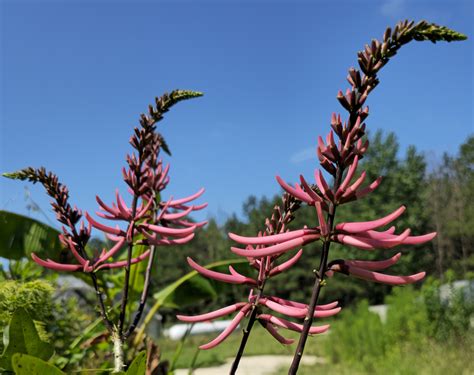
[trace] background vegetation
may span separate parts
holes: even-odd
[[[437,231],[438,235],[433,242],[408,250],[393,273],[409,274],[424,270],[432,277],[420,288],[395,288],[336,276],[329,280],[323,292],[323,302],[338,300],[345,309],[332,326],[331,335],[311,340],[309,351],[326,359],[325,368],[342,373],[474,373],[468,359],[474,343],[470,321],[473,312],[472,295],[454,293],[448,301],[439,297],[439,285],[461,279],[473,280],[474,274],[474,137],[470,136],[460,147],[457,155],[445,155],[438,161],[431,160],[411,146],[401,155],[395,135],[376,132],[370,136],[371,146],[363,162],[370,181],[380,174],[387,175],[377,192],[356,203],[342,206],[337,220],[363,220],[382,216],[394,210],[401,201],[409,208],[398,222],[400,228],[411,227],[414,234]],[[15,308],[23,307],[34,320],[41,338],[54,344],[56,353],[51,361],[68,373],[81,367],[106,368],[110,366],[105,334],[100,324],[92,324],[97,316],[93,306],[94,297],[85,292],[64,294],[65,286],[58,283],[57,277],[30,262],[24,248],[40,247],[46,243],[56,251],[56,256],[64,256],[55,247],[54,239],[42,225],[28,232],[41,231],[39,244],[10,241],[6,225],[0,232],[0,255],[9,259],[0,272],[0,331],[7,325]],[[152,285],[153,293],[157,293],[190,271],[185,258],[189,256],[202,264],[233,258],[226,232],[254,235],[263,228],[264,221],[279,197],[250,197],[243,203],[244,219],[233,215],[220,225],[213,220],[199,232],[195,240],[179,248],[160,249]],[[166,327],[174,323],[177,310],[185,314],[201,312],[246,298],[242,288],[225,287],[201,278],[194,278],[185,285],[193,288],[194,299],[185,299],[186,291],[177,292],[159,307]],[[313,277],[314,260],[319,249],[308,247],[300,261],[291,272],[280,274],[268,288],[268,293],[300,301],[306,300]],[[292,351],[276,343],[262,330],[255,330],[247,354],[284,354]],[[220,348],[200,354],[196,363],[201,366],[218,363],[233,355],[239,338],[237,334]],[[164,360],[172,360],[177,343],[166,339],[144,340],[131,351],[131,355],[146,347],[151,348]],[[195,354],[195,347],[208,337],[191,337],[174,365],[187,366]],[[299,210],[293,225],[297,227],[316,225],[314,212],[304,207]],[[331,259],[378,255],[354,250],[349,251],[334,245],[330,254]],[[387,303],[389,307],[386,323],[368,310],[368,305]],[[102,281],[112,284],[121,282],[117,278],[104,274]],[[101,247],[101,238],[91,245]],[[394,254],[397,250],[384,252],[387,257]],[[315,369],[307,368],[302,373],[313,373]],[[114,289],[107,299],[114,301]]]

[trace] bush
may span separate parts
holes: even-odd
[[[388,309],[386,322],[382,323],[378,315],[370,312],[367,301],[360,302],[354,310],[348,309],[341,314],[341,318],[334,324],[328,342],[325,346],[325,352],[333,367],[335,364],[339,373],[383,373],[398,374],[439,373],[463,373],[474,366],[468,359],[472,354],[465,353],[467,348],[472,351],[474,339],[470,322],[474,309],[474,303],[468,300],[462,290],[452,290],[448,300],[440,299],[439,281],[427,281],[420,291],[411,287],[397,288],[386,299]]]

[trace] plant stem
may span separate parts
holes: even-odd
[[[255,322],[258,311],[257,304],[259,300],[262,295],[266,280],[264,280],[262,284],[259,288],[255,299],[255,303],[253,305],[251,314],[248,321],[247,326],[243,331],[243,336],[237,353],[233,363],[230,371],[230,375],[234,375],[236,372],[240,362],[242,356],[252,328]]]
[[[99,286],[97,277],[95,273],[91,272],[90,275],[97,298],[98,303],[100,310],[100,314],[106,326],[107,330],[111,333],[113,333],[113,325],[111,321],[108,317],[107,311],[104,302],[103,296]],[[85,251],[85,247],[81,239],[81,238],[77,232],[75,225],[68,219],[68,224],[71,230],[71,233],[75,242],[78,243],[80,252],[82,256],[86,259],[88,259],[87,255]]]
[[[129,230],[131,229],[131,238],[128,246],[127,263],[125,270],[125,278],[122,297],[121,306],[118,325],[118,334],[122,340],[123,329],[125,318],[126,309],[128,301],[128,297],[130,276],[131,261],[132,257],[133,247],[133,240],[134,224],[133,220],[130,224],[131,228],[127,229]],[[131,208],[132,212],[131,215],[133,219],[136,214],[137,203],[138,201],[138,195],[134,194],[132,203]],[[137,184],[139,184],[139,179],[137,176]]]
[[[111,321],[108,317],[108,315],[105,306],[102,293],[98,284],[97,277],[94,273],[90,273],[90,274],[96,294],[100,310],[100,314],[109,332],[112,333],[113,329],[113,325]]]
[[[145,276],[144,287],[140,299],[139,305],[133,320],[124,336],[126,338],[132,334],[136,328],[142,316],[148,295],[151,279],[151,273],[156,247],[151,245],[150,249],[150,253]]]
[[[250,316],[248,321],[247,326],[243,331],[243,336],[237,353],[233,363],[229,374],[234,375],[236,372],[240,362],[240,360],[242,356],[252,328],[256,319],[257,313],[257,307],[254,305],[252,309],[252,312]]]
[[[124,364],[123,341],[118,331],[114,331],[112,334],[113,343],[114,363],[114,368],[113,373],[118,373],[122,371],[123,371],[124,365]]]
[[[319,268],[320,269],[312,271],[316,274],[316,277],[307,314],[304,321],[303,327],[293,360],[288,372],[289,375],[296,375],[304,350],[310,328],[313,322],[313,316],[324,281],[324,277],[326,270],[330,245],[330,241],[328,237],[323,244],[322,249],[322,253]],[[327,223],[329,229],[329,233],[331,233],[333,229],[336,210],[336,205],[330,202]],[[338,165],[336,172],[335,180],[333,190],[336,192],[341,183],[344,168],[342,166]]]

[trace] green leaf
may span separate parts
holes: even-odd
[[[25,354],[17,353],[12,358],[13,367],[15,374],[20,375],[65,375],[65,373],[60,370],[56,367],[36,357]]]
[[[5,342],[5,348],[4,352],[0,358],[0,367],[12,371],[12,358],[14,354],[19,353],[27,354],[47,360],[53,355],[54,351],[53,347],[48,343],[41,341],[33,321],[24,308],[19,308],[14,313],[11,319],[10,324],[6,333],[4,333],[4,342],[7,337],[9,342]]]
[[[163,307],[177,308],[181,306],[189,305],[201,300],[210,298],[213,299],[217,298],[218,294],[215,288],[210,280],[205,278],[200,275],[196,275],[196,276],[188,280],[179,287],[175,289],[175,291],[166,297],[163,303]]]
[[[62,246],[58,238],[59,231],[49,226],[31,218],[6,211],[0,211],[0,257],[16,260],[29,256],[32,252],[43,254],[52,259],[57,259],[62,250]]]
[[[142,350],[133,361],[129,367],[126,373],[126,374],[131,375],[144,375],[146,371],[146,352]]]

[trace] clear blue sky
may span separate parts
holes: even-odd
[[[200,90],[206,94],[203,98],[178,104],[159,126],[173,153],[169,194],[178,197],[194,192],[202,186],[207,189],[204,199],[210,206],[200,217],[222,217],[233,212],[240,214],[242,201],[251,194],[269,196],[279,192],[275,174],[295,182],[301,172],[309,176],[317,165],[314,153],[317,135],[327,133],[331,112],[341,110],[335,98],[338,89],[346,89],[346,69],[356,64],[356,52],[373,37],[380,37],[386,27],[403,18],[425,19],[451,27],[471,36],[467,42],[447,44],[416,43],[405,47],[380,75],[381,83],[368,101],[371,111],[368,128],[396,132],[403,150],[411,143],[424,152],[440,155],[445,151],[455,153],[460,143],[473,133],[473,6],[470,0],[421,1],[409,0],[351,1],[68,1],[42,1],[2,0],[1,8],[1,171],[12,171],[28,166],[44,166],[56,172],[70,188],[72,202],[89,211],[96,211],[95,194],[110,202],[117,187],[124,191],[120,170],[129,147],[128,140],[139,115],[156,96],[176,88]],[[22,182],[0,179],[1,209],[25,213],[24,186],[29,186],[33,199],[49,213],[48,200],[41,189]]]

